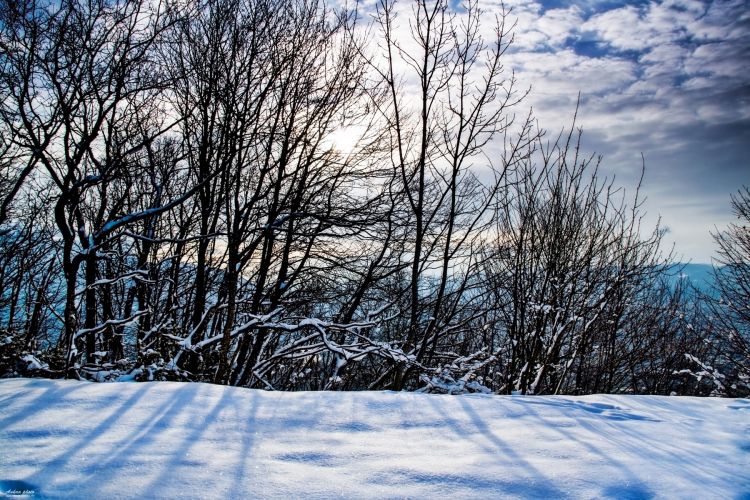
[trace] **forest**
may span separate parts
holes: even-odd
[[[663,242],[664,228],[644,226],[643,197],[601,172],[606,158],[584,151],[574,112],[565,131],[545,130],[523,104],[528,93],[504,61],[513,47],[513,12],[487,17],[473,0],[460,9],[447,0],[379,1],[371,12],[316,0],[0,0],[0,376],[116,380],[181,380],[274,390],[400,390],[445,393],[720,395],[733,397],[750,395],[750,189],[742,186],[730,200],[738,221],[717,231],[713,286],[694,286]]]

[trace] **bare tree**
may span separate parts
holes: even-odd
[[[510,203],[500,209],[495,256],[487,263],[488,283],[495,298],[496,321],[492,323],[499,336],[498,354],[504,363],[501,392],[538,393],[583,390],[584,360],[593,353],[616,349],[619,332],[618,323],[634,300],[664,269],[669,257],[662,257],[659,251],[660,233],[657,229],[645,240],[641,234],[641,201],[637,193],[630,202],[611,180],[601,178],[598,173],[600,158],[580,154],[580,131],[576,138],[573,127],[548,145],[540,138],[523,163],[513,172],[507,193]]]
[[[517,160],[515,154],[523,141],[528,141],[529,122],[520,125],[517,143],[511,144],[506,156],[496,163],[487,162],[488,172],[482,180],[477,176],[474,163],[490,140],[498,134],[510,131],[514,123],[509,111],[526,93],[517,91],[514,76],[504,70],[503,57],[512,40],[504,11],[497,20],[492,39],[484,40],[480,27],[481,9],[472,1],[460,16],[453,12],[446,1],[413,3],[407,36],[397,22],[397,4],[385,0],[378,4],[376,22],[379,29],[382,54],[372,60],[372,66],[386,84],[391,98],[382,111],[388,120],[393,174],[399,183],[401,220],[410,228],[405,245],[409,274],[404,284],[407,325],[401,347],[411,362],[399,364],[382,373],[372,386],[385,385],[398,389],[418,383],[417,367],[435,356],[439,340],[446,332],[462,328],[461,323],[471,317],[466,311],[470,304],[472,278],[478,270],[477,257],[485,230],[491,222],[490,208],[496,200],[508,166]],[[417,90],[415,98],[405,99],[401,85],[413,85]]]
[[[731,199],[732,209],[739,222],[731,223],[727,229],[713,234],[718,250],[714,272],[715,289],[712,294],[704,297],[708,308],[708,321],[704,324],[703,337],[713,346],[713,352],[708,354],[690,353],[689,358],[693,363],[691,369],[686,371],[700,380],[704,378],[712,381],[714,393],[738,397],[750,395],[750,189],[744,185]]]
[[[126,214],[125,206],[131,186],[139,181],[137,167],[146,147],[169,126],[154,117],[159,105],[158,95],[163,85],[160,72],[149,64],[151,50],[168,23],[164,6],[147,2],[119,4],[98,1],[41,4],[34,2],[15,3],[4,8],[3,39],[6,48],[4,62],[5,99],[4,126],[11,130],[28,168],[41,168],[40,174],[49,178],[55,187],[54,217],[62,242],[62,265],[66,278],[65,331],[59,342],[71,352],[71,363],[77,350],[74,346],[77,338],[85,338],[86,360],[93,360],[99,331],[96,286],[101,249],[128,224],[154,215],[154,210]],[[83,263],[85,271],[85,315],[84,328],[79,331],[77,297],[78,273]],[[171,204],[165,203],[159,210],[167,210]],[[26,167],[17,179],[23,180]]]

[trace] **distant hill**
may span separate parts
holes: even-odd
[[[677,264],[677,266],[685,266],[680,270],[674,269],[670,274],[670,278],[674,281],[687,279],[694,286],[700,290],[707,293],[712,290],[714,283],[714,266],[711,264],[691,263],[685,264]]]

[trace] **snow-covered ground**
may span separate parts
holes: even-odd
[[[39,498],[299,498],[359,497],[476,498],[650,498],[750,498],[750,400],[622,396],[558,397],[449,396],[383,392],[337,393],[276,393],[191,383],[117,383],[101,384],[67,381],[16,379],[0,381],[0,482],[4,493],[30,490]]]

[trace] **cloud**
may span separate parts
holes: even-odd
[[[636,65],[630,61],[613,58],[592,58],[578,55],[572,49],[563,49],[556,52],[546,52],[534,54],[524,53],[514,54],[511,64],[515,67],[522,77],[531,81],[538,95],[553,94],[567,94],[574,97],[580,91],[590,94],[600,94],[615,91],[635,81],[636,77]]]
[[[647,170],[645,190],[651,199],[647,205],[652,222],[662,213],[680,252],[700,261],[707,261],[713,251],[709,230],[730,222],[729,194],[750,180],[750,79],[746,66],[750,58],[750,11],[745,0],[733,0],[709,2],[696,0],[535,2],[521,0],[508,2],[518,20],[515,49],[508,58],[521,82],[533,87],[529,101],[541,123],[554,131],[569,123],[579,90],[582,95],[578,124],[584,126],[584,145],[605,154],[605,168],[632,188],[640,172],[640,152],[646,157]]]

